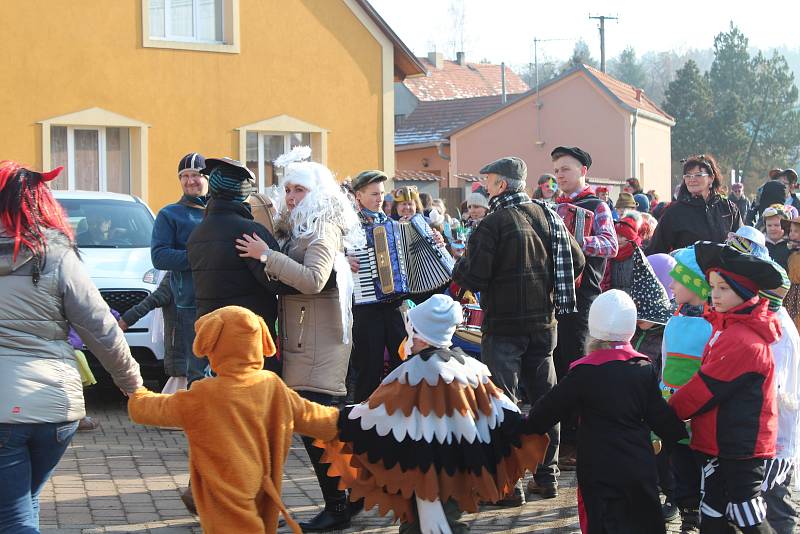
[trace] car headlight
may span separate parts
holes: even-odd
[[[156,285],[159,273],[159,270],[154,268],[147,271],[143,276],[142,281],[145,283]]]

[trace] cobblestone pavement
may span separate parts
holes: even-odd
[[[87,396],[88,413],[100,422],[101,427],[93,432],[78,433],[41,496],[41,527],[43,533],[80,534],[111,532],[126,532],[162,534],[186,534],[203,532],[197,519],[188,514],[178,496],[188,482],[186,441],[182,432],[136,426],[129,421],[124,403],[117,393],[90,391]],[[563,473],[560,482],[560,496],[548,501],[535,496],[524,506],[512,509],[486,508],[479,513],[465,516],[464,520],[470,524],[472,532],[485,533],[491,532],[567,534],[579,532],[576,507],[574,473]],[[308,519],[320,511],[321,496],[311,467],[301,441],[295,437],[284,471],[283,499],[293,516],[299,520]],[[383,533],[396,532],[398,527],[372,510],[359,515],[345,532]],[[674,522],[669,532],[678,532]],[[291,532],[287,527],[278,532]]]

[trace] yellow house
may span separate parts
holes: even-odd
[[[3,118],[0,122],[0,158],[20,161],[45,170],[62,164],[67,170],[53,187],[131,193],[143,198],[155,211],[178,197],[177,163],[183,155],[194,150],[208,156],[227,156],[244,161],[257,174],[261,190],[275,182],[280,171],[272,167],[271,160],[296,144],[311,144],[314,159],[328,165],[341,179],[368,168],[382,168],[391,176],[394,170],[394,82],[424,73],[424,68],[365,0],[3,0],[4,27],[2,64],[5,75],[0,91]]]

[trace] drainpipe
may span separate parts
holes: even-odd
[[[450,146],[449,141],[443,141],[445,140],[436,142],[437,154],[441,159],[449,162],[451,159],[450,155],[446,154],[444,151],[444,145]],[[448,163],[448,169],[447,186],[450,187],[451,180],[453,175],[451,165],[452,164]]]
[[[631,163],[632,167],[631,177],[638,178],[637,171],[637,158],[636,135],[636,128],[638,117],[638,109],[634,109],[633,118],[631,126],[631,155],[632,159]]]
[[[505,64],[503,61],[501,64],[501,103],[505,105],[507,100],[506,91],[506,83]]]

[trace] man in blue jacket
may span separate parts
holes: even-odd
[[[203,377],[207,361],[203,358],[195,357],[192,350],[195,332],[194,325],[197,313],[192,275],[186,246],[190,235],[197,225],[203,220],[209,186],[207,177],[199,173],[205,166],[205,157],[195,152],[186,155],[179,161],[178,176],[183,194],[180,200],[161,209],[156,217],[151,240],[151,256],[154,267],[161,270],[171,271],[170,284],[174,297],[177,312],[175,334],[177,338],[175,348],[183,352],[187,361],[187,378],[189,384]]]

